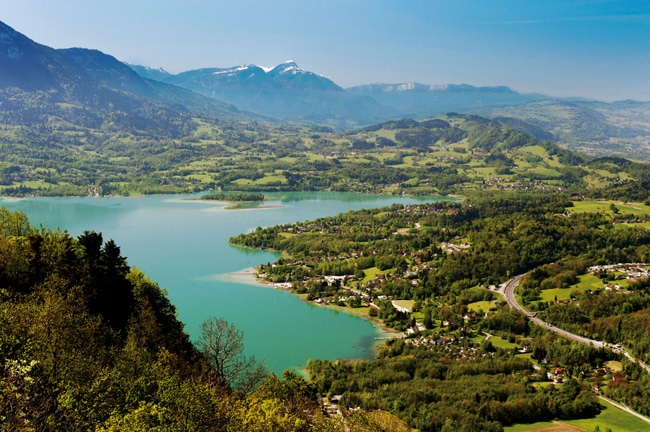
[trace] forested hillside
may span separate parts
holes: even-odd
[[[616,158],[594,158],[569,152],[550,142],[540,141],[500,123],[480,117],[453,114],[423,121],[407,119],[379,124],[353,133],[341,133],[306,127],[253,122],[226,122],[194,117],[179,121],[164,117],[164,111],[159,117],[169,122],[169,137],[157,138],[138,132],[110,132],[53,123],[36,127],[8,126],[0,128],[1,147],[8,154],[0,168],[0,191],[6,195],[22,196],[41,195],[118,195],[191,192],[214,189],[256,192],[298,190],[331,190],[420,195],[435,194],[470,195],[499,190],[553,192],[561,191],[577,196],[600,198],[624,197],[640,201],[647,199],[648,166]]]
[[[574,151],[595,156],[618,156],[646,162],[650,160],[650,149],[647,144],[650,133],[650,102],[622,101],[610,103],[592,101],[552,100],[530,101],[516,106],[489,107],[469,110],[470,112],[498,120],[503,117],[520,120],[553,135],[553,140]]]

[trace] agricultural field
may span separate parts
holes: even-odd
[[[567,208],[568,212],[577,214],[586,213],[600,213],[610,215],[613,217],[619,214],[631,215],[639,217],[650,217],[650,207],[642,203],[625,202],[610,200],[599,201],[589,200],[573,201],[573,207]]]
[[[489,341],[493,347],[501,349],[508,350],[519,347],[519,345],[513,342],[510,342],[502,337],[491,335],[481,334],[483,335],[478,335],[472,338],[473,341],[479,344],[485,341]]]
[[[566,288],[558,288],[541,290],[541,300],[548,302],[560,300],[566,301],[570,300],[574,292],[582,293],[597,290],[605,290],[605,283],[599,278],[591,274],[586,274],[578,276],[579,282]],[[619,282],[627,282],[625,281],[616,281]]]
[[[413,300],[395,300],[394,299],[393,304],[406,309],[411,310],[412,310],[415,303],[415,301]]]
[[[38,195],[129,195],[159,193],[183,193],[217,189],[234,191],[327,190],[418,195],[460,195],[481,196],[478,191],[533,192],[567,192],[576,196],[605,198],[629,193],[629,184],[639,180],[650,169],[624,160],[592,161],[589,157],[573,154],[552,143],[537,141],[529,136],[500,124],[480,117],[463,115],[446,115],[420,122],[412,120],[388,122],[352,132],[343,132],[305,126],[236,122],[225,125],[194,118],[182,137],[148,140],[129,133],[107,137],[106,133],[58,131],[62,139],[72,142],[74,146],[61,146],[48,152],[48,164],[38,163],[37,146],[26,146],[6,129],[3,134],[8,140],[2,147],[11,157],[4,161],[0,170],[0,193],[15,196]],[[621,214],[646,214],[645,210],[617,202]],[[586,202],[570,211],[590,211]],[[643,196],[633,193],[635,200],[647,199],[647,187]]]
[[[497,310],[496,309],[495,302],[493,301],[477,301],[479,302],[475,302],[467,304],[469,310],[473,312],[477,312],[481,311],[485,313],[493,309]]]
[[[572,420],[568,420],[548,422],[541,422],[530,424],[520,424],[504,428],[504,432],[592,432],[598,427],[601,432],[609,430],[613,432],[629,432],[650,431],[650,423],[644,421],[618,408],[603,400],[600,401],[604,408],[597,416],[591,419]]]

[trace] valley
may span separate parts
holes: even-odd
[[[650,396],[650,230],[650,113],[648,102],[608,102],[520,93],[506,86],[432,85],[415,83],[373,84],[344,87],[291,61],[267,69],[255,65],[196,69],[174,74],[126,63],[95,49],[42,46],[0,21],[0,271],[0,430],[321,431],[511,431],[560,423],[574,427],[634,431],[647,426]],[[255,272],[258,282],[236,276]],[[612,404],[622,404],[637,415],[625,413]]]

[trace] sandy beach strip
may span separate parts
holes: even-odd
[[[269,286],[266,282],[257,278],[255,268],[251,267],[247,268],[233,272],[216,275],[215,279],[231,282],[243,284],[262,286]]]

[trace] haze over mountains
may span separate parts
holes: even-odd
[[[494,119],[516,129],[526,132],[539,139],[554,141],[574,151],[597,156],[618,156],[650,162],[650,102],[622,101],[609,103],[579,100],[573,101],[549,99],[544,99],[517,105],[493,107],[477,107],[466,111],[472,113]],[[539,136],[532,130],[525,130],[530,127],[543,131],[551,136]],[[520,124],[512,123],[515,118]]]
[[[397,114],[390,108],[382,106],[370,98],[350,94],[330,80],[314,73],[302,70],[295,62],[286,62],[269,70],[253,65],[228,68],[210,68],[184,72],[176,75],[166,74],[160,70],[152,70],[143,67],[133,66],[136,71],[147,78],[158,78],[164,82],[186,88],[201,94],[231,103],[242,109],[281,119],[317,121],[328,121],[345,124],[346,121],[365,123],[378,121]]]
[[[71,124],[118,129],[143,130],[158,136],[182,136],[182,119],[198,115],[225,120],[273,120],[309,122],[341,129],[351,129],[398,118],[421,118],[449,112],[469,112],[493,118],[538,138],[555,141],[590,154],[614,154],[647,161],[650,157],[650,102],[628,102],[609,103],[556,99],[537,94],[521,94],[505,86],[477,87],[466,84],[431,85],[414,83],[370,84],[344,89],[328,78],[302,69],[293,60],[271,68],[248,65],[226,68],[207,68],[171,74],[163,70],[122,63],[113,57],[96,50],[79,48],[55,49],[38,44],[0,21],[0,121],[28,125],[52,117]]]
[[[506,87],[476,87],[469,85],[427,85],[416,83],[388,84],[371,84],[344,89],[326,77],[302,69],[292,60],[269,69],[254,65],[246,65],[229,68],[208,68],[189,71],[173,75],[161,69],[153,69],[136,65],[130,66],[142,76],[180,86],[217,99],[231,103],[243,109],[272,117],[291,120],[307,120],[333,123],[343,127],[350,121],[362,125],[400,117],[420,117],[477,107],[515,104],[543,98],[539,95],[522,95]]]

